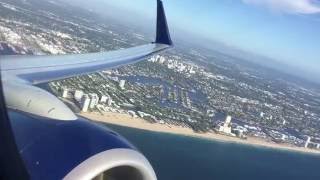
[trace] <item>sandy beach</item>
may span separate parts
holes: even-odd
[[[313,153],[320,154],[320,151],[298,147],[288,144],[279,144],[272,142],[268,142],[262,139],[252,137],[248,137],[246,140],[228,136],[217,134],[213,132],[203,133],[196,133],[191,129],[178,126],[163,124],[152,124],[140,118],[134,118],[128,114],[124,114],[109,112],[105,112],[102,114],[95,112],[90,113],[80,113],[79,115],[94,121],[113,124],[123,126],[151,131],[158,132],[168,133],[182,135],[193,137],[204,138],[213,140],[218,141],[236,143],[246,144],[248,145],[259,146],[278,149],[286,150],[295,151],[306,153]]]

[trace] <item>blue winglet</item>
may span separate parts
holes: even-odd
[[[165,13],[162,1],[161,0],[157,0],[157,23],[156,38],[156,42],[154,43],[166,44],[171,46],[172,45],[173,45],[170,35],[170,33],[168,27]]]

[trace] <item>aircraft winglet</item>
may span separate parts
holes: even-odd
[[[162,1],[161,0],[157,0],[157,24],[156,37],[156,41],[155,43],[165,44],[170,46],[173,45],[170,35],[170,33],[168,27],[165,13]]]

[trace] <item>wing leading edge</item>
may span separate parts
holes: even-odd
[[[153,43],[121,50],[105,52],[82,54],[47,56],[2,56],[0,61],[1,65],[1,70],[5,80],[9,80],[13,77],[26,81],[32,84],[37,84],[71,77],[117,67],[138,62],[150,56],[161,52],[173,46],[170,36],[164,10],[163,5],[161,0],[157,0],[157,20],[156,41]]]

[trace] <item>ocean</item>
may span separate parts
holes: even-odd
[[[111,128],[126,138],[140,150],[148,159],[154,168],[157,174],[159,180],[320,180],[320,155],[308,154],[275,149],[258,147],[233,143],[228,143],[203,139],[177,135],[155,132],[107,124],[107,127]]]

